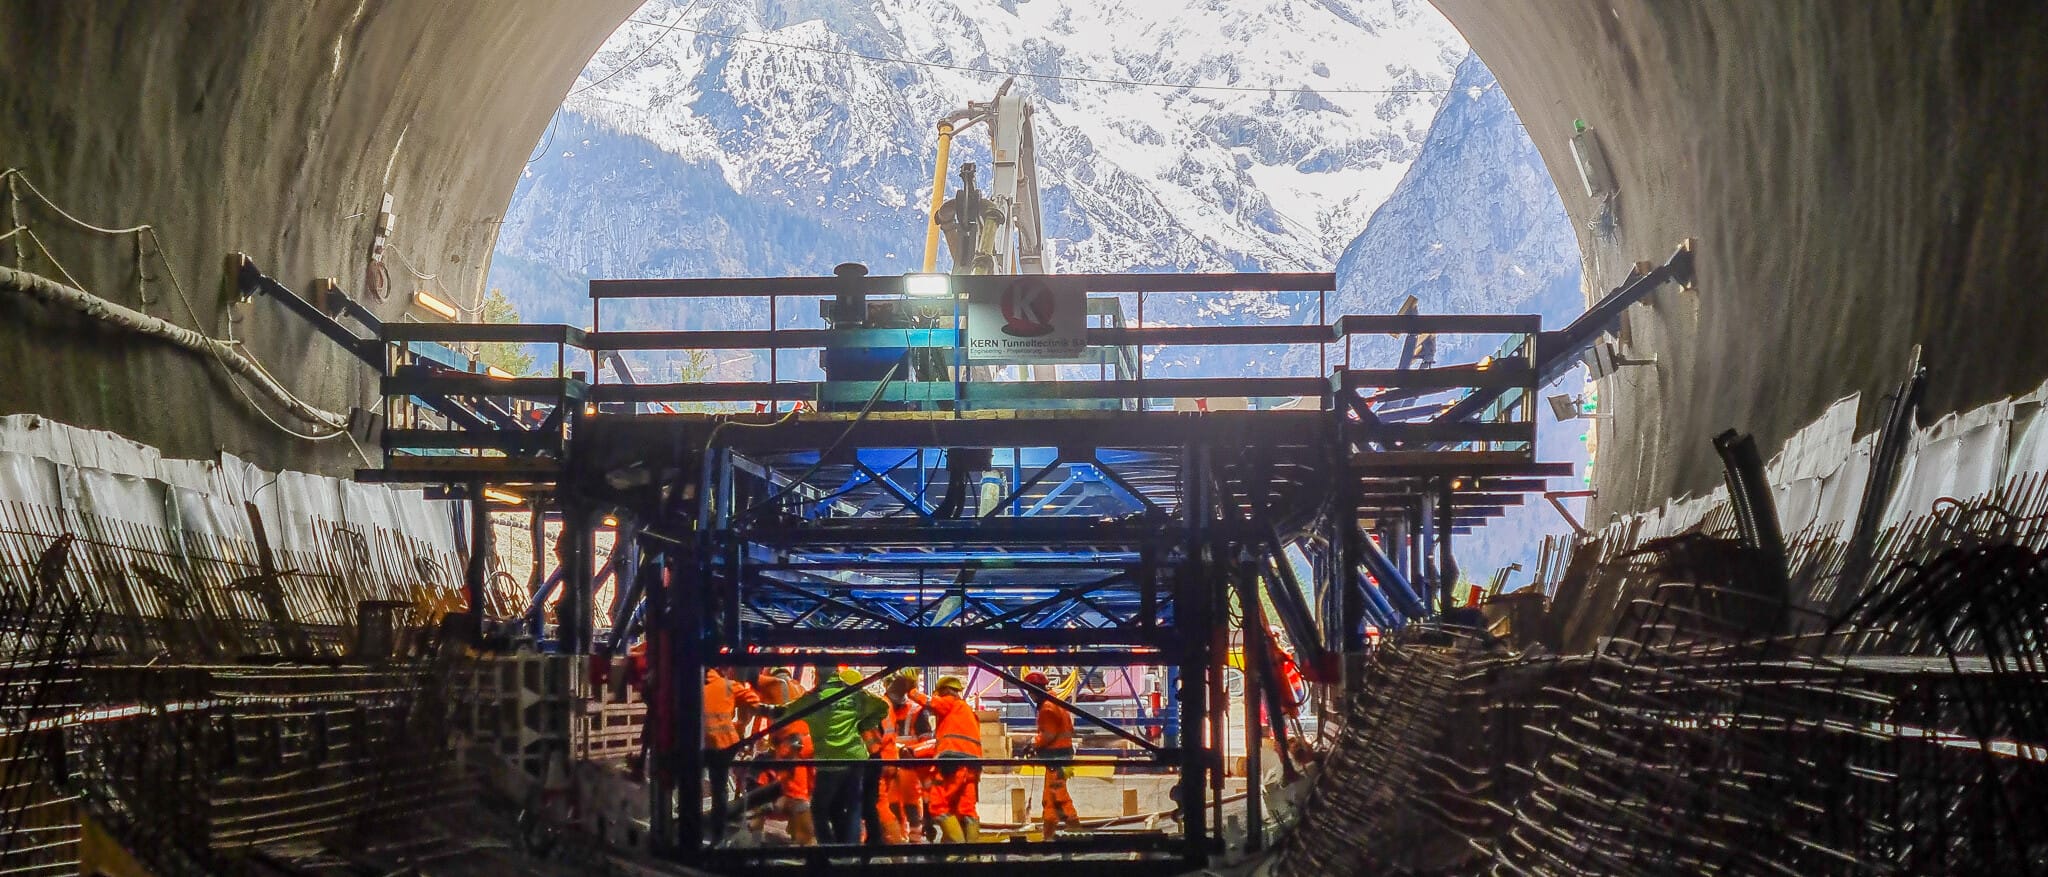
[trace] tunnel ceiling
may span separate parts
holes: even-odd
[[[1615,285],[1636,260],[1662,260],[1682,238],[1699,240],[1697,291],[1668,291],[1628,316],[1631,354],[1658,358],[1602,385],[1617,427],[1601,430],[1598,463],[1602,510],[1626,511],[1717,480],[1708,436],[1728,426],[1755,432],[1767,449],[1851,391],[1873,397],[1902,376],[1911,346],[1926,344],[1932,412],[1956,410],[2032,387],[2048,374],[2048,348],[2025,332],[2048,310],[2036,283],[2048,270],[2041,225],[2048,189],[2038,113],[2048,89],[2048,20],[2023,4],[1774,2],[1671,4],[1631,0],[1436,0],[1499,78],[1549,165],[1579,232],[1591,284]],[[396,199],[391,315],[414,285],[478,293],[499,219],[528,153],[583,64],[639,0],[258,3],[46,1],[0,4],[0,158],[83,218],[160,225],[165,254],[206,330],[240,337],[302,395],[333,409],[369,401],[373,378],[276,309],[257,306],[235,322],[218,285],[225,253],[244,251],[278,279],[301,288],[323,275],[359,291],[375,215],[385,191]],[[114,335],[10,298],[0,300],[0,357],[35,368],[0,391],[0,407],[118,431],[185,456],[227,450],[265,463],[335,471],[352,466],[347,448],[279,441],[200,360],[133,337]],[[148,257],[140,295],[133,242],[60,230],[22,208],[50,248],[86,287],[188,325],[193,322]],[[1620,187],[1608,223],[1580,185],[1567,144],[1573,120],[1584,119],[1602,141]]]

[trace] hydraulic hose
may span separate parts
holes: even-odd
[[[204,356],[214,357],[230,372],[247,380],[259,391],[283,407],[300,420],[336,431],[348,429],[348,416],[313,406],[298,398],[281,385],[262,367],[243,353],[238,346],[165,321],[35,273],[0,266],[0,288],[22,293],[44,303],[66,308],[122,329],[155,337]]]

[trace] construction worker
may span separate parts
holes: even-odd
[[[905,670],[888,680],[884,693],[890,703],[890,715],[884,727],[883,759],[927,757],[916,754],[920,743],[930,741],[931,714],[907,695],[917,687],[918,678],[915,670]],[[925,785],[930,769],[920,767],[892,767],[886,769],[883,809],[900,827],[905,842],[915,843],[923,841]]]
[[[864,768],[862,783],[862,817],[867,845],[902,844],[904,840],[902,826],[894,817],[893,810],[884,805],[884,784],[888,769],[885,761],[893,759],[893,755],[887,751],[893,748],[886,735],[886,713],[883,723],[873,730],[863,730],[862,737],[868,752],[868,761]]]
[[[962,697],[965,684],[960,677],[948,675],[936,680],[933,696],[927,697],[913,688],[905,695],[930,711],[936,721],[937,759],[980,759],[983,755],[979,720],[974,710]],[[978,792],[981,771],[978,762],[938,768],[938,777],[931,790],[928,808],[929,816],[939,823],[943,839],[954,843],[979,841]]]
[[[817,841],[812,800],[817,768],[813,764],[784,767],[777,772],[782,783],[782,792],[775,806],[787,821],[791,841],[798,846],[815,845]],[[816,755],[807,721],[797,719],[780,728],[773,740],[773,755],[779,759],[811,759]]]
[[[822,762],[817,767],[813,792],[814,810],[821,813],[826,829],[820,840],[847,845],[860,844],[862,837],[863,778],[870,749],[864,734],[874,737],[888,713],[886,700],[858,689],[839,697],[862,680],[860,671],[823,664],[816,668],[818,683],[812,691],[786,706],[764,708],[773,716],[797,714],[818,706],[808,717],[814,756]]]
[[[786,667],[766,668],[756,676],[753,686],[763,705],[774,706],[784,705],[797,698],[800,693],[793,679],[791,670]],[[772,721],[763,710],[757,710],[755,720],[745,725],[742,729],[746,737],[770,727]]]
[[[751,686],[729,677],[725,670],[706,668],[703,694],[703,745],[706,750],[727,750],[740,742],[739,725],[749,720],[762,701]],[[720,771],[710,778],[729,794],[733,786],[733,778],[729,772]]]
[[[1035,757],[1058,760],[1071,760],[1074,755],[1074,720],[1069,712],[1045,693],[1049,680],[1043,672],[1033,671],[1022,679],[1032,688],[1026,693],[1034,701],[1037,711],[1037,733],[1031,745]],[[1074,830],[1080,827],[1078,814],[1067,784],[1072,768],[1066,765],[1048,764],[1044,767],[1043,799],[1043,840],[1053,840],[1060,825]]]
[[[812,764],[761,770],[757,776],[757,784],[764,787],[781,782],[781,794],[771,809],[786,818],[790,839],[796,846],[816,845],[812,800],[816,769]],[[773,757],[779,759],[808,759],[816,756],[807,722],[801,718],[770,727],[768,739]],[[764,704],[771,706],[785,704],[796,695],[789,669],[775,668],[761,674],[755,684]],[[758,844],[763,838],[767,814],[763,813],[752,821],[751,830]]]
[[[727,749],[742,740],[738,730],[740,724],[752,716],[754,709],[761,705],[761,699],[751,686],[731,679],[719,669],[706,668],[703,704],[704,730],[704,746],[710,749]],[[745,716],[738,714],[743,710],[747,712]]]
[[[885,746],[886,708],[881,722],[874,728],[862,728],[860,736],[867,754],[867,761],[862,765],[860,810],[864,843],[869,846],[902,843],[900,826],[889,819],[882,806],[882,786],[886,768],[882,759]]]

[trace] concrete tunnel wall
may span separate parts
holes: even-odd
[[[376,400],[376,375],[273,302],[257,300],[233,326],[221,285],[225,254],[245,251],[269,274],[303,293],[317,277],[334,276],[352,293],[362,292],[374,222],[386,191],[394,195],[396,260],[387,255],[391,299],[372,308],[395,320],[414,288],[435,288],[406,269],[431,275],[466,307],[476,305],[500,216],[535,141],[577,73],[638,0],[132,0],[12,0],[0,4],[0,166],[22,168],[36,187],[80,218],[102,224],[154,224],[207,334],[239,337],[288,387],[314,404],[341,412]],[[177,456],[205,458],[222,449],[262,464],[344,474],[361,463],[343,440],[315,444],[288,438],[250,411],[214,366],[196,355],[0,293],[0,358],[14,375],[0,384],[0,412],[36,412],[76,425],[113,430]],[[134,242],[72,232],[31,202],[22,213],[68,271],[92,292],[187,326],[196,326],[165,282],[148,284],[153,304],[139,304]],[[273,416],[301,431],[312,431],[271,406]],[[53,272],[32,258],[30,270]]]
[[[2041,112],[2048,107],[2048,17],[2039,3],[1786,0],[1675,2],[1639,0],[1435,0],[1499,79],[1546,161],[1580,236],[1588,283],[1599,294],[1619,283],[1635,260],[1663,260],[1683,237],[1698,239],[1697,293],[1668,290],[1627,316],[1631,356],[1658,360],[1602,382],[1603,407],[1618,416],[1598,426],[1595,520],[1657,504],[1674,493],[1709,491],[1721,478],[1710,437],[1728,427],[1755,433],[1766,456],[1842,395],[1863,393],[1863,430],[1873,428],[1918,343],[1930,372],[1923,421],[2035,388],[2048,372],[2048,345],[2041,341],[2048,271],[2048,165]],[[1594,229],[1598,205],[1586,195],[1568,145],[1574,119],[1584,119],[1600,138],[1619,185],[1612,235]]]
[[[1767,450],[1850,391],[1873,399],[1902,377],[1911,345],[1926,343],[1933,416],[2033,387],[2048,373],[2048,345],[2038,342],[2048,251],[2038,218],[2048,203],[2038,115],[2048,91],[2048,19],[2026,3],[1575,0],[1436,0],[1498,76],[1546,158],[1580,234],[1591,288],[1604,292],[1638,259],[1661,260],[1686,236],[1699,239],[1698,292],[1667,291],[1628,318],[1629,354],[1659,358],[1602,386],[1615,420],[1599,427],[1599,515],[1653,505],[1672,493],[1711,487],[1719,472],[1707,439],[1725,426],[1753,431]],[[210,333],[226,334],[229,313],[219,289],[222,255],[239,249],[295,289],[330,274],[359,292],[376,211],[384,191],[396,195],[398,252],[473,306],[500,218],[521,166],[580,67],[639,0],[381,0],[90,2],[19,1],[0,6],[0,164],[22,167],[45,193],[88,220],[155,224]],[[0,385],[0,411],[34,411],[201,457],[225,449],[262,463],[340,472],[353,466],[347,448],[280,439],[198,358],[0,295],[0,354],[19,376]],[[299,394],[332,409],[371,402],[375,379],[275,305],[260,301],[233,330]],[[87,288],[136,305],[134,245],[65,233],[29,206],[32,225]],[[1595,128],[1620,185],[1610,230],[1580,187],[1567,142],[1574,118]],[[153,282],[151,312],[190,324],[167,290]],[[389,318],[418,281],[394,261]]]

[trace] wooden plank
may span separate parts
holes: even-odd
[[[1328,383],[1323,377],[1305,378],[1197,378],[1088,381],[1005,382],[967,383],[964,398],[970,402],[993,402],[1032,399],[1194,398],[1323,396],[1328,390]]]
[[[1331,419],[1327,411],[1229,411],[1202,413],[1162,411],[974,411],[957,418],[925,412],[874,412],[848,439],[850,446],[865,448],[958,447],[1093,447],[1108,449],[1176,449],[1197,438],[1311,454],[1320,462],[1323,443],[1332,441]],[[598,446],[667,446],[676,441],[700,447],[717,421],[701,415],[598,415],[583,422],[578,440]],[[823,448],[845,432],[852,413],[803,413],[773,427],[722,430],[719,443],[754,452]],[[733,418],[742,422],[769,422],[782,415],[747,415]]]
[[[1531,422],[1426,421],[1413,423],[1362,424],[1359,428],[1364,440],[1376,442],[1395,442],[1418,443],[1485,441],[1535,441],[1535,424]]]
[[[829,276],[730,278],[602,279],[589,281],[589,296],[594,299],[641,298],[794,297],[823,297],[849,291],[869,296],[903,295],[903,275],[876,275],[851,280]],[[1331,291],[1335,288],[1334,275],[1325,271],[1300,273],[1090,274],[1052,275],[1063,282],[1077,283],[1092,293],[1178,292],[1199,293],[1248,291],[1299,292]],[[1016,281],[1018,275],[951,276],[953,291],[959,293],[1003,288]]]
[[[380,392],[387,396],[471,396],[531,399],[581,399],[589,392],[590,384],[572,379],[544,377],[506,378],[485,374],[441,371],[432,373],[408,373],[386,376],[380,381]]]
[[[804,329],[688,331],[614,331],[586,333],[586,344],[594,350],[723,350],[920,347],[953,348],[956,334],[950,329],[883,329]],[[1089,328],[1086,339],[1090,346],[1103,347],[1145,345],[1212,345],[1216,346],[1314,344],[1337,341],[1335,330],[1328,326],[1309,325],[1303,326],[1234,326],[1122,328]]]
[[[1344,390],[1387,388],[1401,390],[1471,388],[1528,388],[1534,386],[1536,373],[1524,363],[1497,362],[1485,367],[1473,364],[1417,369],[1349,369],[1338,372]]]
[[[766,349],[879,348],[898,347],[951,349],[955,344],[955,333],[950,329],[924,329],[891,328],[887,329],[807,329],[684,331],[616,331],[587,333],[587,342],[592,350],[746,350]]]
[[[1532,461],[1526,454],[1505,452],[1409,451],[1364,453],[1352,455],[1353,470],[1362,476],[1473,476],[1506,475],[1567,477],[1573,474],[1573,464]]]
[[[355,481],[367,483],[421,484],[426,483],[464,484],[479,480],[496,485],[553,484],[560,475],[559,465],[551,460],[526,457],[482,457],[462,455],[458,456],[388,456],[386,467],[355,470]]]
[[[1407,503],[1420,501],[1434,503],[1436,495],[1425,492],[1387,492],[1362,494],[1357,497],[1362,505],[1373,505],[1379,507],[1397,507]],[[1508,493],[1452,493],[1453,506],[1508,505],[1522,505],[1526,500],[1522,494]]]
[[[500,430],[478,431],[455,429],[384,429],[382,433],[382,445],[387,449],[489,449],[509,451],[531,451],[554,448],[560,444],[559,432],[540,433],[521,430]]]
[[[1345,315],[1338,320],[1338,332],[1347,335],[1374,334],[1398,335],[1419,334],[1526,334],[1539,332],[1541,328],[1541,315],[1400,314],[1376,314],[1372,315]]]
[[[429,341],[438,342],[463,341],[484,341],[565,344],[583,347],[586,333],[580,328],[563,324],[390,322],[384,324],[381,335],[385,342]]]
[[[1092,345],[1119,346],[1210,345],[1277,345],[1329,343],[1339,339],[1334,327],[1319,325],[1277,325],[1251,326],[1230,326],[1117,328],[1091,328],[1088,332],[1088,343]]]
[[[1329,387],[1323,378],[1190,378],[1145,380],[974,382],[959,385],[965,402],[980,404],[1032,401],[1102,399],[1264,397],[1322,397]],[[814,382],[785,381],[781,382],[720,382],[641,384],[603,384],[592,389],[591,398],[601,402],[778,401],[807,401],[862,402],[875,393],[877,381]],[[883,402],[942,401],[954,399],[953,382],[892,381],[879,398]]]

